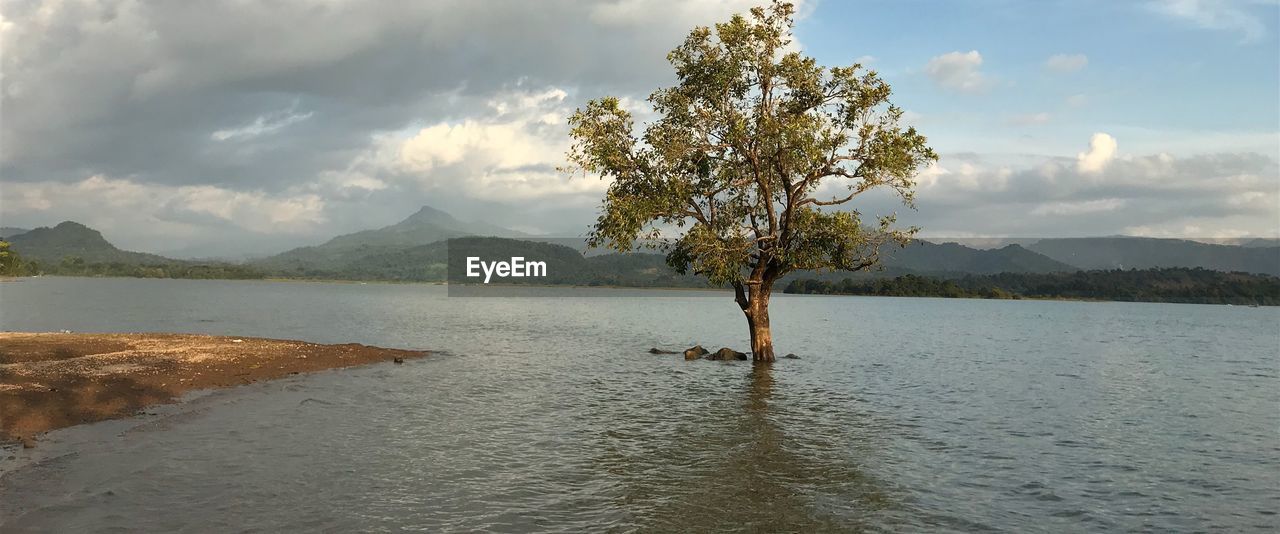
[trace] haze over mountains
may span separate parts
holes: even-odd
[[[483,222],[466,222],[438,209],[426,206],[400,222],[389,226],[337,236],[321,244],[297,248],[243,264],[268,276],[315,278],[400,280],[443,280],[447,240],[471,236],[507,238],[483,245],[496,253],[528,249],[528,254],[551,254],[566,260],[565,268],[581,274],[589,271],[604,279],[673,276],[659,255],[647,253],[591,255],[581,262],[566,255],[566,251],[581,257],[581,241],[552,240],[529,235]],[[911,273],[947,277],[975,274],[1068,272],[1078,270],[1183,267],[1280,275],[1280,248],[1259,240],[1241,245],[1209,244],[1186,240],[1121,237],[1044,239],[985,250],[951,242],[918,241],[902,249],[895,247],[883,251],[883,270],[860,276],[888,276]],[[14,249],[24,257],[51,266],[68,257],[78,257],[89,263],[141,264],[190,263],[151,254],[119,250],[95,230],[69,220],[51,228],[28,230],[5,228]],[[822,278],[844,278],[850,273],[809,273]],[[679,285],[693,284],[693,280],[674,280]]]

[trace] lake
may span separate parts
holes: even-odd
[[[835,297],[777,295],[770,306],[777,351],[803,357],[756,369],[748,362],[685,361],[678,355],[647,355],[649,347],[749,348],[745,323],[728,293],[596,289],[558,290],[556,298],[449,298],[444,287],[427,285],[45,278],[0,283],[0,329],[21,331],[192,332],[436,350],[426,359],[313,374],[208,393],[152,415],[54,431],[35,450],[0,450],[0,531],[333,531],[423,529],[434,531],[948,531],[1275,530],[1280,518],[1280,309],[1204,305]]]

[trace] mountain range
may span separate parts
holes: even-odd
[[[524,237],[522,233],[482,222],[464,222],[443,211],[425,205],[418,211],[398,223],[377,229],[368,230],[337,236],[319,245],[295,248],[276,255],[251,261],[251,265],[273,272],[290,273],[313,271],[338,272],[360,268],[360,262],[367,257],[388,254],[457,237],[471,236]]]
[[[496,252],[505,247],[562,258],[566,269],[591,280],[623,282],[660,278],[675,285],[693,285],[697,279],[679,277],[669,270],[661,255],[645,253],[617,254],[592,254],[582,259],[582,240],[560,240],[537,237],[482,222],[466,222],[438,209],[425,206],[405,219],[390,226],[341,235],[316,245],[297,248],[242,264],[243,268],[278,277],[389,280],[443,280],[447,255],[447,240],[468,237],[504,238],[483,245]],[[882,271],[857,275],[875,277],[921,274],[950,278],[973,274],[1070,272],[1079,270],[1181,267],[1256,273],[1280,276],[1280,248],[1259,240],[1238,245],[1209,244],[1185,240],[1118,237],[1031,240],[983,250],[953,242],[936,243],[920,239],[901,249],[895,247],[882,250]],[[44,227],[27,231],[5,228],[14,251],[49,266],[75,256],[88,263],[157,264],[191,264],[161,256],[118,249],[95,230],[69,220],[51,228]],[[807,273],[822,279],[842,279],[850,273]]]

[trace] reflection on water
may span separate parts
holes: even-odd
[[[740,311],[713,298],[640,298],[450,299],[432,286],[54,279],[0,284],[0,328],[17,330],[186,331],[442,349],[428,359],[310,375],[217,392],[160,415],[57,432],[34,451],[0,451],[0,473],[36,456],[40,460],[0,475],[0,531],[339,531],[422,529],[433,531],[921,531],[1276,530],[1280,495],[1280,373],[1276,356],[1280,309],[1208,306],[779,296],[772,326],[781,351],[803,356],[766,366],[649,355],[648,347],[747,346]]]
[[[636,520],[643,530],[717,531],[731,529],[770,532],[793,530],[835,530],[863,526],[863,518],[892,504],[882,487],[855,464],[828,461],[837,451],[822,449],[821,441],[787,436],[777,423],[774,369],[770,364],[755,364],[744,376],[740,386],[688,414],[688,423],[672,434],[647,434],[662,441],[644,440],[643,450],[628,450],[626,438],[607,444],[600,464],[622,481],[623,488],[616,502],[620,509],[636,510],[636,503],[651,503]],[[852,434],[853,438],[872,429],[861,428]],[[823,432],[829,429],[809,428],[808,432]]]

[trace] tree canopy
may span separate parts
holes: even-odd
[[[640,244],[662,247],[676,271],[703,273],[715,284],[760,284],[797,269],[864,269],[874,264],[882,244],[908,241],[916,228],[897,228],[894,215],[884,215],[868,225],[856,210],[831,210],[874,188],[890,188],[910,207],[917,171],[937,158],[924,137],[912,127],[901,127],[902,110],[889,102],[890,87],[878,74],[859,65],[826,68],[792,48],[793,5],[779,2],[711,27],[696,28],[668,57],[679,80],[675,86],[654,91],[648,100],[658,118],[636,134],[633,116],[614,96],[593,100],[569,119],[574,143],[567,157],[575,168],[612,180],[590,239],[592,245],[628,250]]]

